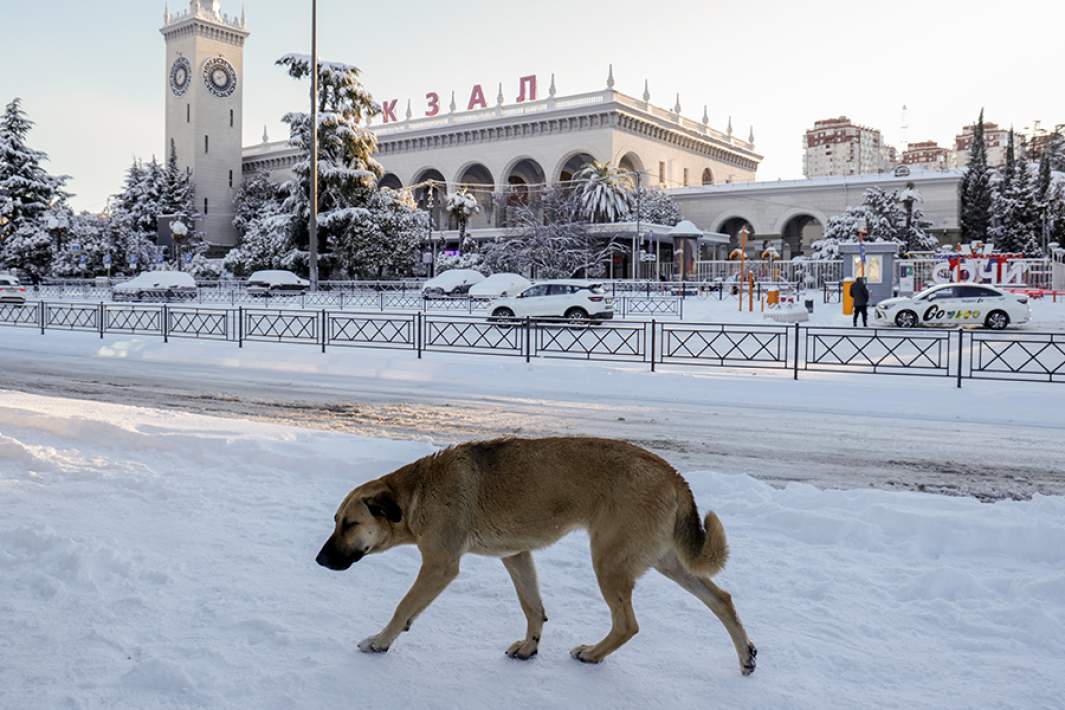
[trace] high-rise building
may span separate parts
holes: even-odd
[[[910,143],[902,155],[902,164],[912,167],[941,170],[945,170],[954,167],[954,152],[948,148],[939,146],[935,141],[930,140],[914,143]]]
[[[1035,121],[1032,128],[1032,135],[1028,138],[1026,155],[1032,160],[1040,160],[1047,146],[1065,139],[1065,124],[1058,124],[1052,129],[1043,128],[1040,121]]]
[[[190,0],[187,10],[175,13],[165,10],[162,32],[166,45],[166,119],[164,155],[168,154],[173,141],[179,166],[190,170],[196,209],[202,216],[197,227],[213,247],[226,248],[236,244],[237,235],[232,223],[234,210],[233,201],[242,179],[242,127],[243,47],[248,34],[244,17],[235,18],[222,14],[219,0]]]
[[[897,156],[894,148],[885,144],[879,130],[856,124],[845,116],[816,121],[814,127],[806,131],[804,142],[804,175],[808,177],[872,174],[886,172],[894,168]]]
[[[1003,128],[994,123],[985,122],[983,126],[984,132],[984,143],[986,148],[988,166],[997,167],[1005,164],[1009,133],[1009,129]],[[962,132],[955,137],[954,157],[957,166],[963,168],[968,165],[970,153],[974,138],[975,124],[971,124],[963,127]],[[1015,132],[1015,152],[1018,157],[1024,155],[1025,137],[1021,134]]]

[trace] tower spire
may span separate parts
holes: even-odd
[[[649,90],[649,81],[645,77],[645,85],[642,97],[644,102],[649,104],[651,97]]]
[[[615,81],[613,71],[612,63],[609,65],[607,83],[607,89],[612,90],[615,85]]]

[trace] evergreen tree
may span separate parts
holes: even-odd
[[[300,254],[295,245],[291,225],[291,215],[285,214],[282,196],[278,188],[270,181],[266,172],[252,174],[245,182],[236,196],[234,224],[239,236],[238,246],[226,254],[225,263],[226,270],[243,277],[259,269],[290,269],[302,266]]]
[[[153,268],[156,263],[156,225],[158,213],[157,190],[151,183],[152,175],[139,160],[135,159],[127,171],[123,191],[113,197],[111,205],[111,223],[114,252],[114,270],[119,273],[126,272],[135,273]]]
[[[420,252],[419,246],[428,226],[427,212],[419,211],[408,193],[397,192],[386,188],[373,191],[365,207],[332,211],[322,223],[333,234],[329,243],[338,267],[344,272],[353,276],[380,278],[386,274],[408,274],[412,269]],[[333,221],[340,223],[340,227],[334,229]]]
[[[913,206],[913,214],[908,216],[906,210],[901,203],[897,191],[889,192],[881,188],[870,188],[865,191],[862,205],[848,208],[844,213],[833,216],[826,227],[823,239],[813,245],[813,260],[838,258],[838,243],[857,240],[860,227],[865,226],[867,241],[893,241],[897,243],[901,254],[922,251],[933,251],[939,247],[938,239],[926,231],[928,223],[920,206],[918,195]],[[907,231],[907,220],[911,225]]]
[[[62,241],[58,244],[51,266],[51,273],[55,276],[71,278],[76,277],[85,277],[107,273],[108,269],[103,259],[107,255],[114,257],[114,233],[108,220],[102,216],[85,212],[75,215],[71,214]]]
[[[639,199],[633,198],[632,211],[625,217],[625,221],[636,221],[638,208],[640,222],[671,226],[675,226],[684,218],[675,200],[664,190],[656,188],[649,189],[642,186],[638,190]]]
[[[330,216],[330,212],[365,204],[375,189],[375,182],[384,174],[381,166],[372,156],[376,149],[376,136],[363,125],[381,110],[359,81],[359,69],[350,65],[328,62],[318,62],[319,92],[318,98],[319,122],[317,129],[319,148],[318,182],[319,186],[319,248],[325,246],[348,228],[341,221]],[[295,243],[304,250],[308,243],[310,176],[310,117],[308,113],[288,113],[282,119],[290,128],[290,144],[308,156],[294,166],[295,177],[283,186],[286,197],[283,211],[291,216],[290,225]],[[286,66],[291,77],[302,80],[312,72],[310,58],[302,55],[288,55],[278,60],[277,65]]]
[[[200,215],[195,210],[195,196],[190,171],[179,168],[175,143],[172,138],[170,145],[166,167],[161,172],[157,188],[159,205],[159,215],[165,215],[169,223],[180,223],[189,229],[185,237],[178,239],[179,243],[175,251],[173,265],[179,270],[207,251],[208,246],[204,240],[202,232],[195,230],[195,224]],[[177,263],[179,257],[184,263]]]
[[[974,126],[973,141],[970,150],[969,163],[959,188],[961,205],[960,224],[963,241],[987,241],[991,224],[992,197],[991,178],[991,171],[988,166],[984,133],[983,109],[981,110],[978,121]]]
[[[0,262],[10,267],[23,269],[33,276],[41,276],[46,273],[51,260],[52,236],[46,231],[46,220],[51,212],[63,209],[69,194],[61,189],[70,178],[50,175],[41,165],[48,156],[27,146],[26,139],[33,125],[22,109],[20,99],[16,98],[8,104],[0,120]]]

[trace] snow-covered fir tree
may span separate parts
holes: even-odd
[[[139,159],[134,159],[126,175],[123,190],[112,197],[110,213],[114,244],[114,270],[118,273],[136,273],[153,268],[157,262],[156,227],[158,215],[158,186],[151,181],[156,177]]]
[[[64,278],[85,277],[109,273],[104,256],[115,257],[115,236],[109,219],[104,216],[83,212],[70,215],[62,239],[57,245],[51,268],[51,275]]]
[[[359,206],[365,203],[376,188],[375,183],[383,174],[381,166],[372,156],[376,149],[376,136],[364,126],[369,119],[380,112],[380,108],[360,82],[358,68],[346,64],[320,61],[318,65],[319,85],[318,105],[319,115],[317,130],[319,149],[318,181],[319,187],[319,251],[338,235],[333,230],[342,228],[339,221],[330,218],[330,212]],[[284,213],[290,216],[290,227],[295,242],[301,250],[306,250],[308,243],[310,176],[310,114],[303,112],[287,113],[282,120],[290,126],[290,144],[307,156],[293,167],[295,177],[284,186]],[[309,78],[312,70],[310,57],[302,55],[286,55],[276,63],[287,68],[289,75],[297,79]]]
[[[962,242],[988,241],[993,201],[991,182],[992,172],[988,165],[984,135],[983,109],[981,110],[978,121],[975,125],[968,166],[959,187],[961,204],[960,223]]]
[[[384,188],[372,191],[364,206],[330,211],[321,223],[331,234],[329,243],[337,269],[348,276],[380,278],[388,274],[407,274],[418,258],[420,242],[428,227],[428,214],[419,210],[408,192]]]
[[[295,244],[290,215],[284,212],[283,197],[278,187],[271,182],[267,173],[259,172],[247,178],[235,198],[235,213],[234,224],[239,236],[237,247],[229,251],[225,258],[225,268],[238,276],[245,276],[259,269],[293,269],[302,264],[302,258]]]
[[[656,188],[649,189],[641,186],[638,192],[638,200],[635,195],[632,200],[632,209],[626,216],[623,221],[636,221],[637,213],[641,222],[670,226],[676,226],[683,218],[680,209],[675,200],[664,190]]]
[[[45,153],[32,149],[27,143],[27,136],[33,125],[22,109],[21,100],[16,98],[7,105],[0,121],[0,264],[24,270],[34,278],[43,276],[49,268],[52,256],[52,237],[47,230],[46,224],[50,214],[64,210],[68,194],[62,190],[69,177],[51,175],[41,164],[48,159]]]
[[[195,208],[195,196],[190,171],[179,167],[175,142],[171,139],[166,166],[160,172],[156,189],[158,197],[158,214],[172,224],[180,223],[187,229],[185,236],[179,238],[175,232],[176,247],[171,263],[174,268],[189,270],[192,264],[207,251],[208,247],[201,232],[195,229],[196,221],[200,217]]]
[[[908,215],[898,192],[885,190],[877,187],[865,190],[862,205],[848,208],[845,212],[830,218],[822,239],[811,245],[812,252],[810,258],[814,260],[837,259],[839,254],[838,243],[856,241],[861,228],[865,227],[867,241],[895,241],[899,246],[900,254],[935,250],[938,246],[938,239],[926,231],[928,223],[920,206],[919,195],[911,193],[914,200],[912,215]],[[911,224],[907,230],[907,220]]]

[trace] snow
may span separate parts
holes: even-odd
[[[178,287],[195,289],[197,285],[193,276],[189,273],[177,271],[152,271],[142,273],[135,277],[114,287],[113,291],[134,291],[141,288],[161,288]]]
[[[308,285],[309,282],[301,278],[292,272],[284,270],[263,270],[252,273],[248,279],[248,283],[264,283],[274,285],[290,284],[299,285]]]
[[[429,290],[436,289],[440,289],[447,293],[461,286],[479,283],[485,279],[484,275],[477,271],[470,269],[453,269],[444,272],[433,278],[425,282],[422,287],[423,292]]]
[[[529,280],[517,274],[509,273],[498,273],[490,276],[472,286],[469,291],[470,297],[487,297],[510,296],[516,295],[531,285]]]
[[[653,571],[640,581],[634,601],[642,632],[601,666],[587,667],[569,659],[568,648],[600,637],[610,621],[589,565],[586,536],[578,532],[536,556],[549,619],[538,658],[524,664],[504,658],[503,650],[524,632],[524,620],[502,565],[486,558],[466,558],[460,577],[384,656],[362,655],[353,642],[379,630],[417,573],[417,552],[406,548],[367,558],[344,574],[325,571],[313,563],[340,498],[352,487],[433,450],[425,442],[381,440],[204,416],[0,392],[0,628],[0,707],[153,708],[413,707],[418,708],[587,707],[947,708],[1058,708],[1065,684],[1065,499],[1052,496],[986,506],[971,499],[865,490],[827,491],[796,483],[782,489],[728,472],[687,472],[699,505],[716,510],[728,529],[733,556],[717,581],[732,592],[740,614],[760,650],[758,672],[742,679],[725,632],[702,605]]]

